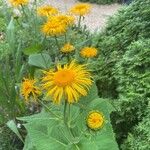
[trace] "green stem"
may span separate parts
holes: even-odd
[[[78,146],[78,145],[75,144],[75,145],[77,149],[77,150],[81,150],[80,149]]]
[[[64,123],[67,124],[67,117],[66,119],[67,115],[66,117],[67,107],[67,101],[65,99],[64,110]]]
[[[60,49],[59,43],[57,37],[58,36],[54,36],[55,40],[58,50],[59,53]]]
[[[70,116],[69,115],[70,112],[68,111],[69,112],[68,115],[67,112],[67,101],[65,99],[64,110],[64,123],[70,135],[72,144],[73,142],[72,141],[74,138],[74,137],[68,125],[68,120],[67,115]]]
[[[41,45],[45,42],[46,38],[46,34],[43,39],[41,41]]]
[[[57,38],[57,37],[58,36],[54,36],[55,40],[58,50],[57,56],[55,55],[54,59],[55,57],[55,64],[57,59],[59,61],[60,46]]]
[[[35,29],[35,39],[36,37],[37,32],[38,34],[37,30],[38,32],[37,23],[38,20],[37,13],[35,13],[34,21]],[[36,12],[37,10],[37,0],[35,0],[34,4],[35,8]]]
[[[69,121],[71,116],[70,115],[70,108],[71,104],[69,104],[68,107],[68,119]]]
[[[24,9],[24,7],[25,6],[21,5],[22,10],[24,15],[25,15],[26,20],[28,20],[28,17]]]
[[[67,43],[67,34],[66,33],[64,34],[65,38],[65,43]]]
[[[67,54],[67,60],[69,64],[70,61],[70,54]]]
[[[80,14],[78,22],[78,29],[80,29],[82,16]]]

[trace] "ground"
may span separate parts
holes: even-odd
[[[119,8],[120,10],[121,5],[119,4],[106,5],[102,5],[92,4],[92,10],[90,14],[86,16],[84,22],[90,31],[94,32],[95,31],[102,29],[105,25],[108,17],[112,15],[118,11]],[[47,3],[58,8],[62,11],[65,12],[63,11],[67,10],[76,3],[79,1],[76,0],[47,0],[46,3]]]

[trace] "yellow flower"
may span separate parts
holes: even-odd
[[[87,119],[87,126],[91,129],[96,130],[102,127],[104,123],[104,117],[102,113],[97,111],[92,111],[88,114]]]
[[[76,15],[83,16],[89,13],[91,8],[91,5],[86,3],[81,3],[77,4],[70,9],[70,12]]]
[[[52,21],[56,21],[62,23],[62,24],[71,25],[75,23],[75,19],[74,16],[69,15],[65,15],[61,14],[60,15],[54,16],[49,19]]]
[[[42,27],[42,32],[47,35],[50,36],[54,36],[61,35],[65,33],[67,29],[67,26],[66,25],[61,23],[62,22],[48,20]]]
[[[69,43],[67,43],[61,48],[61,52],[66,53],[67,53],[71,52],[75,50],[75,47]]]
[[[15,7],[18,7],[20,5],[27,5],[29,1],[30,0],[9,0],[9,1],[11,4],[12,5]]]
[[[57,14],[58,12],[59,11],[55,8],[49,5],[45,5],[47,6],[42,6],[38,8],[37,9],[37,14],[40,16],[48,16],[46,17]]]
[[[81,49],[80,53],[82,57],[91,58],[96,56],[97,54],[97,49],[93,47],[86,47],[82,49]]]
[[[77,62],[73,61],[69,64],[67,64],[62,67],[62,66],[58,64],[57,67],[57,68],[54,72],[53,70],[45,71],[44,74],[42,81],[44,82],[43,85],[43,89],[47,90],[47,96],[53,97],[52,98],[54,103],[59,104],[63,98],[69,103],[73,103],[78,101],[81,95],[82,96],[86,96],[87,94],[87,92],[92,83],[91,76],[86,67],[86,65],[80,65],[75,63]]]
[[[26,101],[28,101],[30,96],[33,96],[34,100],[36,100],[37,95],[41,95],[39,94],[41,93],[39,88],[35,85],[36,83],[37,82],[33,79],[27,79],[25,77],[21,87],[21,93],[24,97]]]

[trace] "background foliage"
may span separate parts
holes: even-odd
[[[120,144],[127,138],[128,134],[131,136],[128,139],[128,144],[133,146],[133,142],[136,134],[138,133],[135,128],[139,129],[136,125],[140,124],[141,120],[144,123],[145,113],[147,110],[149,99],[149,75],[150,77],[149,70],[150,63],[149,57],[150,49],[149,45],[150,22],[150,9],[149,11],[150,1],[148,0],[137,0],[127,7],[126,7],[119,11],[115,16],[111,17],[106,28],[97,38],[97,45],[101,51],[101,55],[95,63],[94,70],[97,77],[97,84],[99,91],[99,95],[110,98],[114,99],[114,105],[118,108],[118,112],[112,114],[112,121],[114,125],[114,129],[117,134],[117,139]],[[148,140],[148,136],[144,137]],[[141,132],[145,132],[142,129]],[[139,138],[137,141],[141,140]]]
[[[66,127],[61,117],[63,118],[63,112],[62,114],[63,106],[58,106],[51,104],[50,110],[56,113],[60,116],[60,120],[59,118],[55,118],[50,112],[44,110],[40,113],[35,115],[20,118],[18,119],[27,122],[24,127],[27,129],[28,133],[25,143],[24,150],[30,150],[28,149],[39,150],[43,149],[45,150],[49,150],[50,146],[52,150],[60,149],[63,150],[71,149],[72,150],[78,149],[85,150],[89,150],[92,148],[91,147],[96,150],[100,150],[98,149],[101,148],[104,150],[112,149],[113,150],[117,150],[118,148],[117,144],[116,144],[113,131],[111,126],[110,119],[110,114],[113,109],[108,100],[98,98],[97,93],[96,89],[95,91],[95,86],[93,86],[90,93],[85,97],[81,99],[79,104],[71,105],[70,114],[70,118],[68,121],[69,127],[73,137],[71,136]],[[87,114],[92,110],[97,110],[104,113],[105,119],[105,123],[103,127],[98,131],[97,132],[88,130],[86,124],[86,120]],[[90,99],[92,98],[93,100]]]
[[[148,144],[150,141],[150,118],[149,120],[150,116],[150,107],[148,106],[150,106],[149,104],[145,111],[145,115],[146,114],[142,121],[137,125],[133,128],[132,134],[129,134],[129,135],[124,145],[122,145],[122,149],[124,150],[129,149],[138,149],[145,150],[150,149],[150,145]]]
[[[20,77],[22,73],[23,69],[22,64],[22,60],[21,53],[22,53],[16,43],[15,51],[11,49],[15,46],[11,45],[15,43],[11,42],[14,41],[14,34],[13,21],[9,22],[10,20],[10,16],[6,15],[9,10],[5,8],[5,6],[1,0],[0,2],[0,150],[20,150],[22,146],[22,144],[15,134],[7,127],[5,123],[10,119],[13,119],[21,114],[24,114],[26,109],[23,104],[18,97],[18,88],[16,84],[16,83],[20,81]],[[10,39],[8,41],[8,34]]]
[[[148,89],[150,89],[149,84],[150,76],[149,72],[150,60],[150,34],[150,10],[149,8],[150,4],[150,0],[135,0],[132,4],[126,7],[119,11],[115,16],[111,17],[105,30],[93,37],[92,35],[82,36],[82,32],[78,36],[77,46],[84,45],[88,43],[95,45],[101,50],[99,57],[95,59],[89,64],[94,73],[97,80],[98,91],[100,97],[105,98],[112,99],[113,104],[116,108],[116,112],[111,115],[111,119],[112,121],[114,130],[117,135],[117,140],[120,145],[120,149],[127,150],[137,149],[144,150],[150,149],[148,144],[150,135],[150,123],[149,119],[150,115],[149,106],[149,102],[150,94]],[[26,55],[30,55],[30,57],[33,57],[34,45],[30,45],[30,43],[36,43],[37,38],[31,38],[34,31],[28,32],[32,35],[26,35],[26,29],[21,31],[17,32],[17,34],[22,35],[20,41],[15,41],[17,42],[16,46],[21,40],[22,48],[23,52],[18,49],[18,53],[21,59],[19,60],[22,62],[27,59]],[[10,52],[8,42],[2,42],[5,44],[0,44],[0,52],[5,49],[9,54],[6,58],[12,58],[13,56]],[[2,25],[2,32],[6,32],[6,26],[3,21],[3,17],[1,17],[0,21]],[[13,94],[16,89],[14,89],[14,83],[9,82],[8,86]],[[21,74],[20,70],[21,66],[18,66],[18,73],[16,77],[14,77],[16,82],[19,82],[18,78]],[[3,133],[7,134],[6,130],[2,130],[5,132],[1,132],[0,140],[5,141],[5,137]],[[13,107],[14,105],[7,105],[7,101],[3,106],[7,106],[4,110],[10,109],[9,106]],[[81,36],[87,41],[84,43],[80,43]],[[1,59],[2,64],[1,65],[1,70],[3,70],[5,62]],[[22,27],[29,29],[25,22],[23,22]],[[11,65],[11,68],[16,68],[15,66],[21,63],[13,64],[13,66]],[[0,82],[0,87],[4,87],[4,82]],[[22,105],[14,103],[15,108]],[[33,67],[36,62],[30,61],[30,62]],[[17,95],[13,95],[14,99],[12,100],[16,101],[16,96]],[[12,75],[16,71],[12,70],[14,71],[7,75]],[[2,100],[4,104],[6,98],[5,96]],[[3,111],[5,114],[10,111]],[[9,28],[10,33],[13,28]],[[53,49],[53,44],[49,46]],[[1,80],[0,81],[4,81],[1,75]],[[9,116],[6,120],[13,117]],[[8,64],[13,63],[10,60]],[[23,43],[22,44],[22,39],[25,39]],[[48,46],[44,49],[48,50]],[[34,20],[30,20],[29,25],[32,21]],[[35,36],[40,37],[40,34]],[[15,21],[15,26],[17,24]],[[23,37],[27,37],[26,39]],[[16,59],[16,55],[14,58]],[[10,70],[9,68],[6,69]]]

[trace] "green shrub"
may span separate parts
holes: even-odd
[[[1,127],[0,128],[0,150],[18,150],[22,149],[22,144],[14,133],[13,133],[5,126]]]
[[[118,83],[118,87],[117,89],[119,93],[119,97],[120,101],[119,102],[121,111],[118,112],[119,115],[118,120],[122,119],[121,120],[115,127],[117,133],[117,131],[120,125],[122,127],[122,131],[118,131],[121,137],[126,136],[127,132],[131,132],[132,128],[135,125],[140,121],[142,120],[145,115],[145,110],[147,106],[150,99],[150,97],[149,99],[150,93],[148,89],[150,89],[150,77],[149,79],[150,74],[149,70],[150,62],[150,51],[149,47],[150,43],[150,40],[143,40],[145,39],[134,42],[128,47],[126,52],[120,61],[116,64],[115,71],[119,73],[115,76]]]
[[[149,0],[142,1],[142,0],[135,1],[135,2],[119,11],[119,13],[112,17],[110,19],[106,28],[103,32],[101,32],[98,38],[98,46],[101,51],[100,55],[96,62],[95,73],[96,71],[98,78],[99,76],[98,83],[99,87],[101,96],[106,96],[112,95],[113,98],[117,98],[118,92],[116,92],[117,82],[119,82],[115,79],[114,74],[118,72],[115,71],[115,66],[116,62],[120,61],[127,50],[127,47],[133,42],[138,40],[142,38],[149,38],[150,26],[150,21],[149,23],[150,16],[150,12],[149,8],[150,2]],[[110,94],[104,94],[107,90],[108,88]]]
[[[94,3],[101,4],[108,4],[120,2],[120,0],[81,0],[79,1],[86,2]]]
[[[15,38],[14,29],[14,25],[12,21],[11,20],[9,24],[7,21],[5,13],[7,12],[7,9],[4,13],[3,9],[6,8],[4,4],[0,9],[0,71],[0,113],[0,125],[3,124],[10,119],[13,119],[18,115],[25,113],[24,102],[20,100],[20,96],[18,93],[18,83],[21,79],[21,77],[24,72],[25,65],[23,65],[22,52],[22,48],[21,50],[19,43],[18,45],[13,43]],[[15,45],[15,47],[13,50],[13,45]]]
[[[98,63],[101,64],[97,68],[101,69],[101,65],[104,64],[107,69],[104,70],[99,72],[99,76],[103,79],[102,82],[105,80],[109,80],[110,82],[109,83],[114,83],[114,75],[113,75],[115,72],[114,67],[116,63],[117,62],[122,59],[123,54],[124,54],[127,49],[127,48],[132,42],[142,38],[149,38],[150,26],[150,21],[149,23],[150,16],[150,12],[149,8],[150,2],[149,0],[141,1],[143,0],[138,0],[121,10],[120,11],[120,12],[111,18],[110,19],[106,28],[105,31],[102,32],[99,37],[99,49],[101,49],[101,54],[99,60],[103,60],[103,63]],[[108,82],[105,86],[109,85]],[[113,84],[110,85],[113,86]],[[115,89],[116,88],[112,89],[115,90]]]
[[[147,107],[146,115],[140,123],[133,129],[132,134],[129,134],[129,135],[126,142],[125,142],[126,144],[122,146],[122,149],[125,150],[130,150],[132,149],[139,150],[137,149],[142,150],[146,150],[150,149],[150,145],[147,143],[150,143],[150,118],[149,120],[150,116],[150,107]]]
[[[149,99],[148,100],[149,92],[148,94],[149,84],[148,86],[149,78],[148,67],[150,62],[149,57],[149,46],[150,42],[149,38],[150,28],[150,21],[149,23],[150,15],[150,9],[149,11],[150,1],[148,0],[136,0],[135,2],[119,11],[119,13],[112,17],[111,17],[105,30],[101,32],[97,44],[101,52],[99,57],[95,63],[93,70],[97,76],[97,83],[99,90],[99,95],[102,97],[107,97],[115,99],[114,103],[120,110],[112,115],[112,119],[114,126],[115,131],[117,134],[117,138],[119,143],[123,142],[123,139],[127,137],[128,133],[132,131],[133,127],[139,123],[143,119],[144,115],[144,111],[147,106]]]

